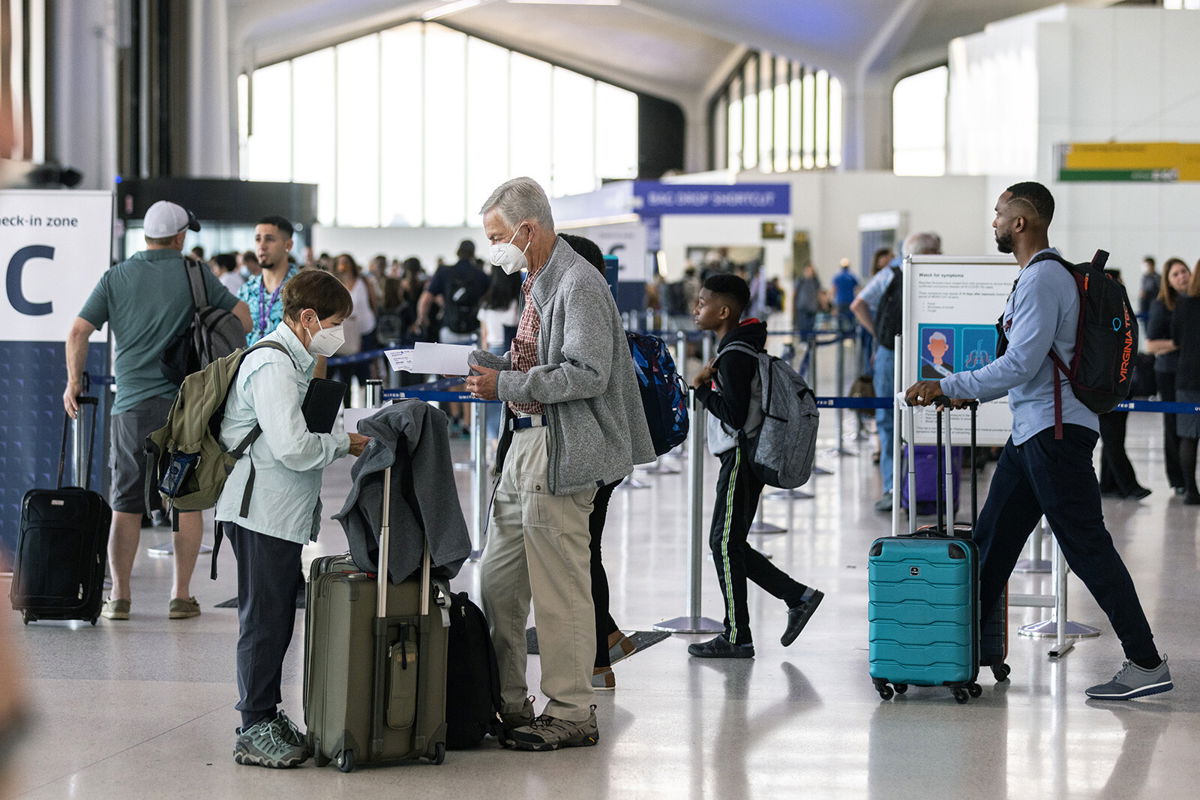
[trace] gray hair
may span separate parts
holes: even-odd
[[[533,220],[543,227],[552,231],[554,227],[549,200],[543,188],[534,180],[528,177],[518,177],[505,182],[495,189],[481,208],[479,213],[482,217],[495,208],[510,227],[528,219]]]
[[[903,251],[905,255],[932,255],[941,254],[942,248],[940,236],[933,232],[918,232],[909,235],[903,242]]]

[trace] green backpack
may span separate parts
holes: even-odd
[[[268,340],[216,359],[203,369],[188,375],[183,381],[164,426],[148,436],[145,443],[147,463],[145,489],[147,508],[157,507],[152,492],[157,491],[174,511],[200,511],[214,507],[236,462],[258,438],[263,430],[257,423],[232,450],[226,450],[220,443],[219,436],[229,390],[245,356],[259,347],[274,349],[291,356],[282,344]],[[256,475],[251,461],[250,473],[242,500],[240,515],[246,517]]]

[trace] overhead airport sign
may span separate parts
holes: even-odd
[[[758,215],[781,216],[790,215],[790,184],[738,184],[734,185],[668,184],[652,181],[634,181],[634,211],[643,217],[670,215]]]
[[[1058,176],[1060,181],[1125,182],[1171,182],[1200,181],[1200,144],[1176,142],[1109,142],[1105,143],[1072,143],[1057,145]]]

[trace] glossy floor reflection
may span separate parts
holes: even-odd
[[[985,673],[982,698],[960,707],[945,690],[915,688],[892,702],[880,702],[867,675],[866,555],[871,539],[887,533],[888,518],[870,510],[879,486],[869,453],[820,459],[834,474],[814,480],[815,500],[766,500],[765,518],[789,531],[755,539],[777,564],[828,594],[824,604],[792,648],[778,646],[786,614],[782,604],[751,588],[751,611],[758,656],[751,663],[690,660],[685,646],[697,637],[672,638],[616,666],[617,692],[597,695],[601,740],[597,747],[553,753],[514,753],[488,743],[474,751],[451,753],[442,767],[420,764],[363,769],[349,775],[311,766],[281,772],[237,766],[232,759],[236,610],[212,607],[235,594],[233,559],[226,549],[219,581],[210,583],[204,558],[193,586],[205,609],[199,620],[167,621],[170,561],[139,555],[131,621],[87,627],[44,622],[11,631],[28,658],[37,724],[16,753],[8,791],[25,798],[309,798],[385,796],[468,798],[910,798],[998,798],[1193,797],[1200,782],[1200,610],[1196,601],[1198,508],[1182,506],[1164,484],[1161,457],[1148,443],[1158,420],[1134,415],[1130,422],[1130,452],[1142,482],[1155,492],[1143,502],[1105,500],[1106,518],[1133,575],[1179,689],[1157,698],[1125,704],[1086,701],[1082,689],[1111,676],[1121,664],[1120,650],[1099,610],[1075,579],[1071,579],[1071,617],[1105,631],[1056,663],[1046,657],[1048,642],[1015,635],[1018,626],[1042,618],[1040,609],[1012,609],[1011,683],[998,685]],[[686,613],[685,475],[639,476],[649,487],[616,493],[603,546],[619,624],[634,630]],[[300,718],[302,629],[299,625],[286,669],[284,709]],[[347,484],[349,463],[330,469],[325,486],[326,508],[338,508]],[[306,558],[344,548],[344,536],[329,522]],[[719,595],[706,557],[703,590],[705,614],[719,616]],[[1012,591],[1027,593],[1048,589],[1048,577],[1015,577]],[[469,564],[454,586],[477,594],[477,568]],[[469,498],[469,471],[458,471],[461,495]],[[146,531],[143,545],[159,544],[164,534]],[[536,695],[538,660],[530,658],[531,686]],[[709,495],[716,469],[709,463]],[[454,448],[465,459],[466,442]]]

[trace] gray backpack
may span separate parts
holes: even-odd
[[[753,404],[744,430],[752,453],[752,469],[765,484],[784,489],[798,488],[809,480],[814,464],[819,415],[812,390],[788,362],[741,342],[733,342],[726,346],[725,351],[735,349],[752,355],[759,364],[754,395],[760,400],[756,408]]]

